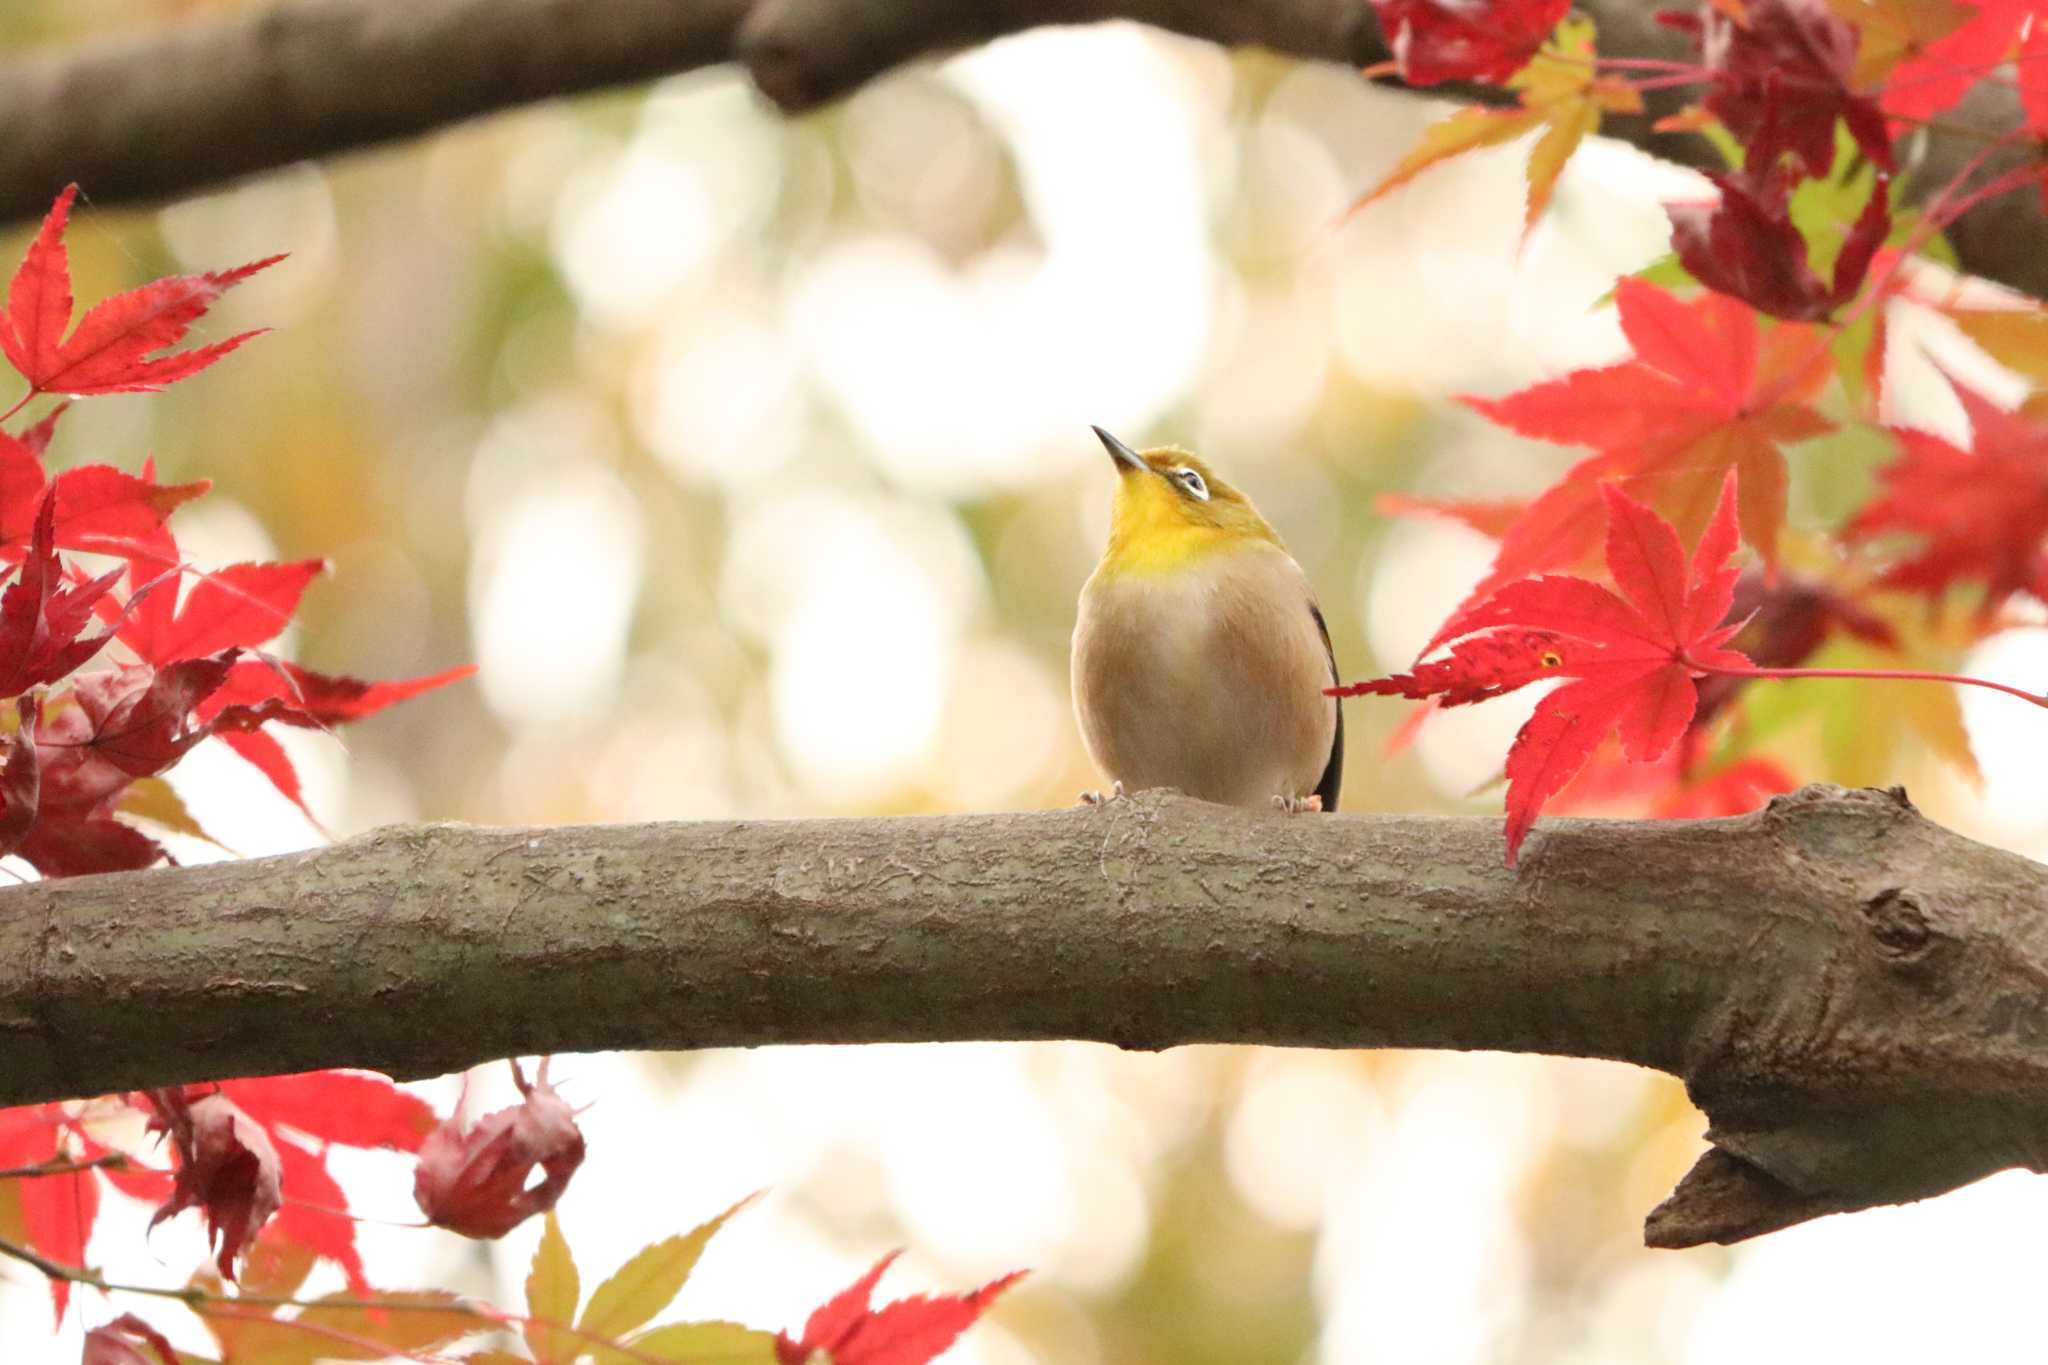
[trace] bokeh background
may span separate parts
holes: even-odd
[[[1590,147],[1524,242],[1517,149],[1453,164],[1350,220],[1344,210],[1442,109],[1341,72],[1117,27],[1035,33],[896,74],[815,117],[782,119],[729,70],[512,114],[153,211],[82,211],[70,237],[81,297],[288,249],[291,260],[232,293],[205,329],[277,331],[167,395],[88,401],[66,418],[56,462],[107,460],[218,484],[175,524],[195,561],[328,555],[288,647],[318,668],[394,677],[476,659],[480,676],[332,739],[291,734],[314,808],[337,837],[390,821],[563,822],[1027,809],[1061,805],[1095,782],[1069,714],[1065,657],[1075,595],[1100,548],[1112,475],[1087,425],[1198,450],[1252,495],[1317,582],[1347,677],[1401,666],[1481,570],[1491,547],[1457,526],[1388,521],[1373,506],[1382,491],[1501,497],[1540,488],[1572,455],[1504,435],[1447,402],[1618,356],[1619,332],[1595,299],[1664,249],[1660,202],[1695,183],[1620,146]],[[2037,1358],[2046,1186],[2011,1173],[1927,1206],[1824,1221],[1735,1250],[1643,1251],[1640,1218],[1698,1154],[1703,1120],[1668,1078],[1613,1064],[1500,1056],[1193,1048],[1146,1056],[1076,1045],[835,1048],[561,1060],[555,1076],[584,1114],[593,1154],[560,1207],[588,1286],[638,1246],[769,1189],[718,1241],[684,1299],[688,1311],[785,1327],[894,1245],[912,1248],[884,1289],[962,1288],[1023,1264],[1036,1269],[949,1358],[964,1365],[1891,1360]],[[1486,785],[1527,709],[1510,700],[1445,720],[1398,760],[1379,755],[1399,704],[1350,703],[1346,810],[1493,810]],[[1992,842],[2048,853],[2048,732],[1991,700],[1965,708],[1987,777],[1980,790],[1904,746],[1882,752],[1934,816]],[[305,846],[324,837],[236,761],[201,749],[174,778],[216,836],[247,855]],[[537,1225],[492,1246],[366,1224],[373,1276],[518,1297]],[[0,9],[0,45],[16,48],[200,19],[232,6],[170,0],[15,0]],[[181,1280],[201,1235],[189,1217],[142,1239],[145,1210],[123,1205],[92,1251],[127,1279]],[[52,1345],[42,1285],[0,1269],[0,1360],[76,1360],[77,1327]],[[414,1219],[404,1163],[336,1158],[372,1214]],[[2048,663],[2035,630],[1987,645],[1979,667],[2016,680]],[[471,1089],[475,1108],[507,1101],[500,1067]],[[1894,325],[1938,348],[1940,328],[1903,316]],[[17,224],[0,239],[7,270],[27,239]],[[180,1313],[144,1309],[200,1347]]]

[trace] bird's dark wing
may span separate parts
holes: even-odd
[[[1323,812],[1334,812],[1337,808],[1342,776],[1343,756],[1343,710],[1341,701],[1332,700],[1337,707],[1332,747],[1327,766],[1314,793],[1321,798]],[[1340,682],[1334,657],[1334,651],[1325,619],[1318,606],[1312,601],[1309,606],[1321,634],[1330,663],[1331,682],[1334,686]]]

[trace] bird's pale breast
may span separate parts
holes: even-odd
[[[1312,609],[1312,592],[1299,566],[1278,546],[1256,543],[1219,551],[1170,574],[1094,575],[1082,592],[1073,644],[1072,673],[1077,717],[1090,754],[1109,777],[1131,790],[1167,785],[1208,801],[1264,806],[1276,795],[1301,796],[1314,791],[1332,754],[1337,703],[1321,692],[1331,681],[1329,657]]]

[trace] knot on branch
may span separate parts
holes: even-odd
[[[1861,811],[1865,813],[1919,813],[1904,786],[1847,788],[1827,783],[1809,783],[1793,791],[1771,797],[1765,808],[1767,812],[1783,817],[1794,817],[1817,809]]]
[[[1873,938],[1888,957],[1901,961],[1921,956],[1935,936],[1928,913],[1919,896],[1911,890],[1900,888],[1887,888],[1865,902],[1862,908]]]
[[[1812,859],[1869,859],[1876,844],[1912,826],[1929,826],[1902,787],[1850,789],[1816,783],[1772,798],[1761,814],[1766,825],[1788,849]]]

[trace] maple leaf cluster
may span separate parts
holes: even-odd
[[[469,674],[469,667],[391,683],[320,674],[267,653],[324,566],[320,560],[239,564],[203,572],[186,563],[167,519],[208,489],[207,483],[161,484],[148,461],[137,475],[97,463],[50,473],[44,461],[68,400],[18,431],[0,426],[0,560],[9,580],[0,597],[0,693],[10,724],[0,744],[0,855],[14,854],[47,878],[145,868],[165,859],[165,849],[133,817],[194,834],[200,831],[162,776],[199,743],[218,738],[304,809],[300,780],[272,726],[330,729]],[[80,1266],[100,1208],[101,1182],[159,1205],[153,1222],[198,1209],[228,1279],[266,1228],[340,1267],[355,1289],[369,1288],[343,1191],[326,1167],[334,1146],[384,1147],[419,1153],[433,1138],[450,1147],[427,1105],[369,1073],[335,1072],[162,1089],[81,1105],[44,1104],[0,1111],[0,1169],[37,1172],[0,1181],[0,1226],[17,1225],[29,1250],[64,1266]],[[92,305],[76,323],[65,234],[76,187],[60,195],[11,280],[0,316],[0,352],[28,385],[1,425],[43,394],[78,397],[154,390],[201,372],[257,333],[175,351],[220,293],[276,262],[275,257],[229,271],[159,280]],[[96,1137],[97,1120],[123,1108],[141,1109],[171,1155],[167,1169],[111,1150]],[[90,1334],[86,1359],[114,1362],[160,1353],[160,1340],[137,1319],[122,1318]],[[489,1221],[491,1200],[532,1212],[551,1204],[567,1174],[547,1193],[491,1187],[444,1201],[448,1221]],[[69,1300],[69,1279],[49,1279],[60,1316]],[[562,1112],[550,1134],[563,1145]]]
[[[1490,699],[1549,676],[1572,680],[1546,694],[1518,735],[1507,759],[1508,792],[1507,855],[1511,864],[1539,809],[1571,780],[1610,733],[1618,733],[1624,757],[1639,764],[1659,760],[1686,731],[1698,706],[1695,677],[1708,669],[1748,669],[1751,661],[1726,646],[1743,624],[1725,622],[1739,574],[1727,561],[1738,546],[1735,476],[1731,473],[1689,568],[1675,528],[1610,485],[1602,490],[1609,512],[1605,556],[1620,593],[1579,576],[1547,575],[1510,582],[1456,613],[1439,633],[1454,642],[1448,661],[1338,689],[1338,695],[1402,695],[1457,705]]]
[[[84,465],[50,476],[44,461],[66,403],[18,433],[0,428],[0,558],[13,577],[0,598],[0,699],[15,701],[0,771],[0,855],[14,854],[51,877],[145,868],[166,857],[162,845],[127,817],[139,812],[175,827],[190,822],[160,777],[200,742],[217,736],[303,809],[300,780],[271,726],[326,729],[469,674],[467,667],[396,683],[371,683],[316,673],[262,652],[287,626],[323,562],[247,563],[203,573],[186,563],[167,521],[174,510],[207,492],[207,483],[161,484],[147,461],[138,476],[107,465]],[[0,351],[28,384],[15,412],[42,394],[86,396],[154,390],[200,372],[257,334],[245,333],[195,349],[173,350],[222,292],[282,259],[276,256],[229,271],[159,280],[94,304],[76,321],[65,235],[76,187],[60,195],[13,276],[0,317]],[[97,572],[64,552],[117,562]]]
[[[2048,183],[2048,12],[2020,0],[1724,0],[1658,16],[1692,41],[1697,64],[1603,64],[1590,25],[1531,0],[1381,6],[1390,35],[1405,24],[1404,78],[1495,82],[1518,94],[1520,109],[1465,109],[1439,124],[1354,206],[1361,209],[1446,158],[1534,133],[1523,234],[1536,224],[1572,151],[1605,111],[1640,108],[1637,66],[1654,65],[1656,84],[1696,83],[1701,97],[1663,130],[1717,130],[1730,165],[1706,176],[1713,196],[1669,204],[1671,255],[1618,284],[1612,297],[1628,356],[1495,398],[1462,397],[1470,410],[1521,436],[1587,450],[1550,488],[1523,503],[1386,499],[1388,511],[1455,518],[1499,542],[1493,565],[1406,671],[1334,690],[1424,700],[1395,738],[1403,743],[1435,708],[1471,704],[1554,679],[1505,758],[1508,862],[1542,810],[1631,804],[1665,816],[1731,813],[1794,784],[1786,766],[1753,746],[1748,690],[1761,678],[1888,676],[1992,686],[2043,705],[2043,696],[1942,672],[2022,601],[2048,606],[2048,397],[2009,410],[1954,379],[1968,440],[1883,421],[1887,308],[1901,302],[1944,310],[1993,360],[2048,389],[2048,313],[2034,300],[1975,310],[1917,283],[1911,253],[1974,202]],[[1895,219],[1889,195],[1896,139],[1988,78],[2017,84],[2025,122],[1930,198],[1917,224]],[[1847,428],[1891,441],[1897,455],[1877,472],[1877,490],[1821,540],[1795,539],[1803,564],[1788,568],[1786,518],[1801,444]],[[1930,747],[1973,769],[1951,688],[1886,719],[1912,724]],[[1959,596],[1974,602],[1967,631],[1919,629]],[[2017,168],[1979,174],[1992,149],[2022,153]],[[1731,564],[1745,540],[1762,564],[1745,578]]]
[[[517,1325],[530,1355],[469,1355],[468,1360],[570,1365],[589,1358],[708,1360],[773,1365],[829,1360],[836,1365],[923,1365],[948,1347],[1022,1272],[961,1295],[915,1296],[873,1308],[871,1295],[893,1254],[813,1313],[798,1335],[771,1333],[720,1321],[647,1326],[680,1291],[712,1236],[752,1198],[691,1231],[645,1247],[591,1294],[579,1316],[580,1278],[552,1210],[585,1153],[571,1112],[542,1075],[530,1083],[513,1064],[522,1102],[467,1125],[457,1115],[438,1121],[427,1103],[372,1072],[330,1071],[151,1090],[131,1098],[168,1142],[169,1167],[105,1146],[96,1135],[116,1097],[89,1107],[48,1103],[0,1112],[0,1227],[18,1226],[29,1249],[60,1266],[81,1267],[100,1211],[102,1180],[134,1198],[160,1203],[151,1225],[196,1208],[207,1223],[222,1280],[240,1280],[241,1296],[231,1297],[207,1274],[194,1278],[189,1299],[221,1346],[216,1365],[275,1365],[326,1358],[341,1341],[352,1359],[436,1350],[504,1324]],[[527,1287],[528,1313],[515,1315],[442,1292],[374,1290],[367,1280],[342,1189],[325,1167],[336,1146],[385,1149],[417,1156],[416,1195],[429,1223],[477,1238],[497,1238],[537,1213],[548,1221]],[[82,1365],[134,1365],[138,1361],[202,1362],[199,1356],[162,1355],[164,1338],[145,1320],[125,1314],[88,1332]],[[293,1298],[318,1260],[339,1265],[349,1280],[348,1292],[308,1301]],[[69,1304],[71,1280],[48,1280],[60,1319]]]
[[[75,1282],[99,1284],[84,1262],[107,1186],[157,1206],[150,1226],[196,1210],[211,1242],[218,1279],[201,1274],[184,1297],[218,1341],[218,1365],[297,1365],[332,1356],[420,1358],[513,1318],[446,1293],[372,1290],[344,1190],[327,1166],[336,1148],[378,1148],[415,1156],[414,1198],[430,1225],[488,1240],[546,1213],[553,1288],[529,1284],[533,1314],[521,1320],[533,1362],[571,1364],[599,1352],[617,1359],[832,1360],[841,1365],[922,1365],[976,1319],[1009,1278],[965,1296],[917,1297],[871,1310],[868,1297],[888,1260],[813,1316],[800,1340],[718,1322],[642,1327],[668,1304],[723,1217],[645,1250],[596,1292],[578,1320],[573,1263],[550,1213],[586,1155],[574,1113],[541,1073],[532,1082],[512,1063],[521,1102],[475,1121],[437,1117],[425,1102],[374,1073],[341,1070],[160,1088],[93,1101],[0,1109],[0,1247],[44,1268],[60,1321]],[[160,483],[148,461],[137,474],[93,464],[49,474],[44,460],[67,402],[15,432],[4,425],[37,398],[149,391],[202,372],[257,333],[176,351],[219,294],[281,258],[221,272],[159,280],[92,306],[76,324],[64,235],[76,188],[62,194],[29,247],[0,311],[0,352],[27,382],[27,394],[0,419],[0,563],[10,579],[0,597],[0,694],[13,724],[0,734],[0,847],[48,877],[148,868],[167,854],[135,818],[199,833],[162,775],[198,744],[219,740],[304,810],[304,791],[274,726],[329,730],[470,674],[470,667],[386,683],[318,673],[267,652],[325,566],[315,559],[198,570],[186,562],[167,519],[209,485]],[[185,1360],[147,1320],[125,1313],[86,1333],[82,1365],[176,1365]],[[165,1160],[107,1145],[102,1133],[123,1111],[140,1111]],[[317,1261],[339,1267],[349,1292],[306,1301],[293,1298]]]

